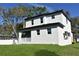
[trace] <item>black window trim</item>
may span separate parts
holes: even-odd
[[[47,30],[48,34],[52,34],[51,28],[47,28]]]
[[[34,25],[34,20],[30,21],[32,22],[32,25]]]
[[[53,20],[55,17],[54,15],[51,16]]]
[[[40,30],[37,30],[37,35],[40,35]]]
[[[41,23],[43,23],[43,17],[39,18],[41,19]]]

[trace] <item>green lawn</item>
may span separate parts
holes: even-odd
[[[70,55],[68,56],[75,55],[79,55],[79,43],[75,43],[77,44],[74,44],[66,46],[61,46],[49,44],[44,45],[46,44],[42,45],[44,44],[40,44],[34,45],[35,44],[31,45],[33,44],[19,45],[0,45],[0,55],[7,56],[40,56],[38,55],[42,56],[40,55],[45,56],[49,56],[47,55],[52,56],[50,55],[54,56],[58,56],[62,55],[60,56],[64,55],[68,55],[66,56]]]

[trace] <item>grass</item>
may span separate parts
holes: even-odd
[[[79,56],[79,43],[75,43],[77,44],[74,44],[66,46],[61,46],[49,44],[41,44],[33,45],[35,44],[31,45],[33,44],[19,45],[0,45],[0,56],[74,56],[72,55],[77,56]]]

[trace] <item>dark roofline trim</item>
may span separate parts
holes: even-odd
[[[51,13],[46,13],[35,16],[26,18],[25,20],[27,21],[30,20],[34,20],[34,19],[42,17],[47,16],[53,15],[54,16],[58,14],[63,13],[63,14],[71,23],[71,18],[67,15],[66,10],[65,12],[62,8],[62,10],[55,11]]]
[[[62,28],[65,26],[60,23],[52,23],[50,24],[46,24],[38,26],[31,27],[27,28],[20,29],[19,32],[28,31],[40,29],[44,28],[43,29],[45,28],[52,27],[57,27],[58,26]]]

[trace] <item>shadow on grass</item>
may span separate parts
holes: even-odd
[[[35,51],[35,56],[57,56],[59,55],[54,52],[49,51],[44,49],[41,50],[40,50],[36,52]]]
[[[75,49],[79,49],[79,47],[74,47]]]

